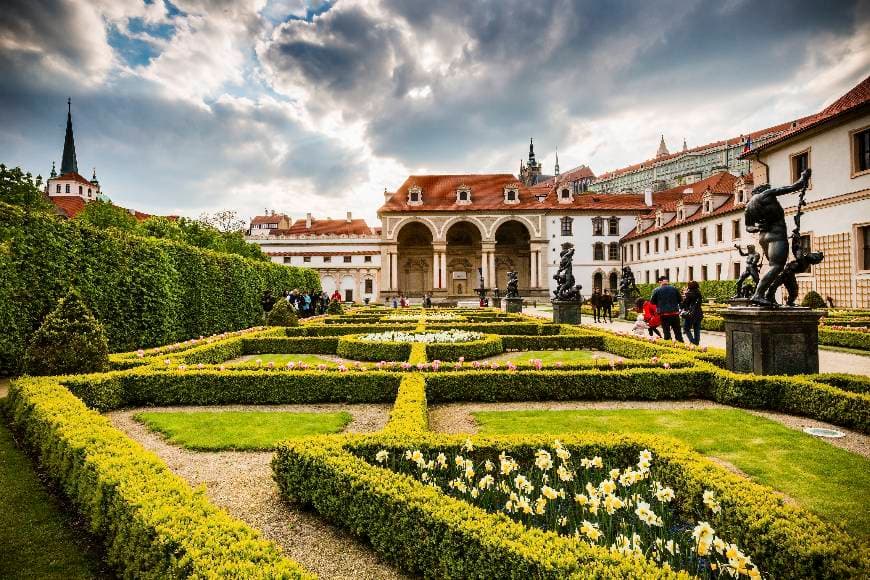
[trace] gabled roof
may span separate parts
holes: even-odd
[[[405,181],[379,210],[379,212],[411,212],[454,211],[471,212],[501,210],[511,211],[552,209],[565,210],[619,210],[636,211],[646,209],[641,194],[599,194],[591,192],[573,196],[573,203],[559,204],[556,192],[556,185],[552,182],[541,183],[529,187],[523,186],[513,174],[463,174],[459,175],[411,175]],[[457,204],[456,191],[461,185],[471,188],[471,204]],[[423,204],[419,205],[408,204],[408,190],[415,186],[421,187]],[[504,191],[506,187],[516,187],[519,193],[519,203],[504,203]]]
[[[674,213],[679,202],[700,205],[707,190],[715,194],[730,196],[724,203],[710,213],[705,214],[699,210],[678,223],[675,215],[659,227],[654,225],[639,233],[634,229],[625,235],[621,241],[627,241],[700,221],[735,210],[733,192],[734,186],[738,178],[728,172],[720,172],[705,179],[688,185],[684,185],[659,192],[653,196],[654,204],[647,213],[642,214],[642,218],[655,220],[656,211],[661,210],[665,213]]]
[[[293,223],[289,229],[285,230],[277,230],[273,233],[277,235],[347,235],[351,236],[370,235],[376,235],[363,219],[353,219],[349,221],[345,219],[313,219],[309,229],[306,219],[299,219]]]
[[[284,214],[274,214],[268,215],[254,216],[251,221],[251,226],[262,224],[266,224],[273,223],[277,224],[283,219],[287,219],[289,222],[289,217]]]
[[[81,183],[90,187],[95,187],[95,185],[89,180],[83,176],[76,172],[68,172],[51,179],[53,181],[75,181]]]
[[[809,122],[797,126],[769,141],[740,155],[741,159],[749,157],[794,138],[829,122],[833,122],[842,116],[867,106],[870,101],[870,75],[862,81],[862,82],[817,114],[812,116]]]
[[[536,185],[551,185],[555,183],[568,183],[586,178],[591,179],[596,177],[589,167],[585,165],[581,165],[560,174],[560,175],[549,178],[537,183]]]

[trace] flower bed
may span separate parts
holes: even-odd
[[[408,332],[398,331],[364,335],[344,336],[340,338],[336,352],[340,356],[355,360],[378,361],[400,361],[407,360],[410,353],[412,344],[424,344],[428,360],[455,361],[462,357],[470,360],[500,354],[503,350],[501,338],[496,335],[485,335],[480,333],[457,330],[438,332]]]
[[[415,322],[421,319],[427,322],[450,321],[457,321],[464,320],[464,318],[452,313],[446,312],[443,313],[435,312],[430,313],[412,314],[396,314],[384,317],[381,320],[385,322],[398,321],[411,321]]]
[[[390,331],[379,333],[372,333],[358,336],[357,340],[364,342],[372,342],[379,343],[383,342],[402,343],[461,343],[474,341],[483,338],[483,334],[479,333],[459,330],[449,330],[441,332],[414,332]]]

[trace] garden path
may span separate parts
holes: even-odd
[[[264,536],[282,547],[285,554],[323,579],[393,579],[406,577],[379,557],[370,546],[345,531],[333,526],[314,512],[286,502],[280,497],[278,489],[272,478],[271,452],[192,452],[170,444],[131,417],[141,409],[111,412],[108,416],[114,425],[166,462],[170,469],[194,486],[205,485],[209,499],[236,517],[262,532]],[[371,432],[381,430],[387,422],[390,405],[331,405],[229,406],[220,408],[228,410],[273,410],[293,412],[349,412],[355,417],[345,432]],[[164,410],[215,410],[215,407],[183,407]]]
[[[478,428],[472,413],[480,411],[555,410],[587,410],[634,409],[667,410],[734,409],[732,407],[705,400],[691,400],[687,401],[556,401],[534,402],[478,403],[455,403],[429,406],[430,429],[435,432],[477,434]],[[744,409],[746,412],[775,421],[791,429],[801,431],[808,426],[832,429],[845,433],[845,437],[821,440],[843,449],[870,458],[870,436],[817,420],[774,412]]]
[[[820,346],[819,354],[820,372],[825,373],[842,373],[861,374],[870,376],[870,356],[866,356],[827,349]],[[583,314],[582,325],[616,331],[632,331],[633,323],[614,318],[613,322],[599,323],[593,322],[591,316]],[[702,330],[701,335],[701,345],[716,348],[725,349],[725,334],[721,332],[708,331]],[[524,313],[536,317],[552,320],[552,311],[535,308],[524,308]]]

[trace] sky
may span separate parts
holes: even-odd
[[[739,135],[819,111],[870,74],[870,0],[672,0],[172,0],[4,0],[0,27],[0,162],[46,176],[61,161],[67,97],[71,97],[79,171],[89,177],[94,166],[104,191],[117,204],[152,213],[195,216],[227,208],[247,219],[268,209],[292,215],[343,218],[346,210],[373,223],[385,189],[393,192],[410,173],[516,173],[532,136],[545,173],[551,173],[557,149],[562,171],[586,163],[598,174],[653,157],[662,134],[671,150]]]

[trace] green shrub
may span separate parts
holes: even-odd
[[[91,532],[104,540],[106,562],[123,578],[315,578],[298,564],[282,557],[280,549],[245,524],[212,505],[201,490],[195,491],[159,459],[113,427],[107,419],[90,410],[54,379],[20,379],[11,384],[9,400],[12,425],[37,457],[43,470],[66,494],[73,509],[81,515]]]
[[[58,375],[106,371],[109,366],[107,340],[101,324],[93,315],[76,290],[71,289],[47,317],[31,339],[24,354],[23,369],[25,373],[33,375]]]
[[[484,333],[488,334],[511,335],[525,335],[548,336],[558,335],[560,331],[559,325],[549,323],[545,324],[538,322],[521,321],[478,323],[427,323],[426,328],[432,330],[448,330],[453,329]]]
[[[404,342],[372,342],[359,340],[359,336],[341,336],[338,341],[336,352],[338,356],[354,360],[369,361],[407,361],[410,354],[412,343]]]
[[[829,346],[836,346],[870,351],[870,333],[866,332],[862,332],[841,330],[830,330],[821,326],[818,332],[819,340],[819,344]]]
[[[563,335],[555,336],[516,336],[506,335],[501,337],[504,351],[547,350],[565,350],[588,349],[600,350],[604,347],[602,337],[586,335],[580,336]]]
[[[246,338],[242,340],[242,354],[336,354],[339,337],[258,337],[256,338]]]
[[[819,382],[827,384],[840,389],[857,393],[870,393],[870,377],[863,375],[857,375],[841,373],[827,373],[807,377],[815,382]]]
[[[443,361],[458,361],[462,356],[466,360],[475,360],[503,353],[503,344],[500,336],[496,335],[485,335],[483,339],[460,343],[431,343],[425,345],[425,351],[427,356],[430,361],[438,360]]]
[[[712,299],[719,303],[726,303],[734,295],[736,288],[736,280],[709,280],[698,282],[702,296],[705,302],[710,299]],[[654,283],[645,283],[637,285],[640,292],[640,296],[644,298],[649,299],[653,291],[659,285]],[[671,284],[681,290],[686,286],[687,282],[673,282],[672,280]]]
[[[272,309],[267,315],[267,322],[268,326],[273,326],[294,327],[299,326],[299,321],[294,309],[290,306],[288,301],[283,299],[279,299]]]
[[[331,300],[327,307],[326,313],[330,315],[339,315],[343,314],[344,310],[340,302],[339,301]]]
[[[809,290],[804,296],[801,302],[801,306],[802,306],[814,309],[824,309],[826,306],[825,302],[821,295],[815,291]]]

